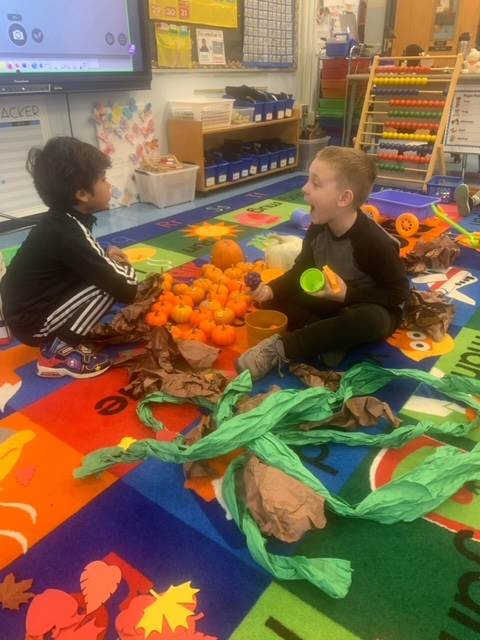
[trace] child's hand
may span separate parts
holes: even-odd
[[[110,246],[107,250],[108,257],[112,259],[116,262],[122,264],[130,264],[127,255],[118,247],[114,246]]]
[[[272,289],[267,285],[265,283],[261,282],[255,290],[250,293],[251,297],[258,303],[264,303],[270,300],[274,297]]]
[[[338,302],[345,302],[346,291],[347,287],[345,281],[337,274],[335,274],[335,287],[333,287],[328,278],[326,278],[325,287],[320,291],[316,293],[308,294],[313,296],[313,297],[326,299]]]

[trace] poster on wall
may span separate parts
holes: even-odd
[[[331,34],[345,31],[342,24],[342,15],[349,13],[357,18],[359,8],[360,0],[322,0],[323,9],[322,10],[324,25],[328,23],[331,29]]]
[[[480,119],[480,88],[470,87],[460,87],[456,89],[453,99],[445,136],[444,150],[453,153],[480,154],[480,130],[478,126]]]
[[[164,23],[156,23],[155,28],[155,33],[157,49],[157,62],[159,67],[174,68],[192,68],[192,44],[191,31],[187,26]]]
[[[199,64],[212,65],[226,65],[223,30],[196,29],[196,34],[198,57]]]
[[[134,179],[134,170],[138,168],[144,158],[158,152],[159,146],[158,140],[155,135],[155,125],[152,112],[151,104],[138,105],[132,97],[127,104],[115,104],[111,106],[106,106],[101,103],[94,108],[93,114],[99,148],[111,158],[112,166],[107,172],[108,179],[112,185],[112,198],[110,204],[112,208],[131,205],[139,200],[138,193]]]
[[[244,7],[244,32],[243,61],[246,66],[273,67],[293,67],[295,63],[295,31],[296,15],[295,0],[245,0]]]
[[[51,135],[46,108],[44,101],[38,98],[25,99],[21,97],[12,99],[2,98],[0,105],[0,206],[2,211],[15,217],[21,217],[38,213],[45,211],[46,207],[40,199],[34,187],[32,179],[25,167],[28,152],[31,147],[37,146],[42,147]]]
[[[153,20],[164,20],[197,24],[201,24],[229,28],[237,28],[238,24],[237,9],[237,0],[149,0],[149,17]]]

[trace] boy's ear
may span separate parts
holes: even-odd
[[[88,202],[91,194],[86,190],[84,189],[80,189],[75,192],[75,197],[78,203],[79,202],[84,203]]]
[[[344,189],[346,190],[342,191],[339,199],[338,204],[340,207],[344,207],[351,206],[354,200],[354,196],[353,191],[349,189]]]

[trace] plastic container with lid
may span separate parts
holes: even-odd
[[[253,122],[254,120],[255,107],[234,107],[232,113],[232,125],[243,125],[248,124]]]
[[[160,208],[166,207],[192,201],[195,195],[196,178],[199,167],[196,165],[185,165],[184,168],[180,169],[156,173],[139,170],[135,170],[135,179],[141,201],[151,203]]]

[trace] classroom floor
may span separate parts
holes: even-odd
[[[135,416],[136,403],[119,392],[128,380],[125,369],[113,369],[101,377],[83,381],[38,379],[35,374],[36,350],[15,343],[0,349],[0,597],[5,599],[5,578],[12,572],[16,581],[33,580],[31,587],[18,588],[39,594],[28,614],[34,639],[84,640],[147,639],[268,640],[417,640],[451,639],[474,640],[479,634],[478,609],[470,586],[478,577],[480,529],[480,500],[477,483],[470,483],[428,517],[409,523],[386,525],[327,514],[327,528],[309,535],[293,550],[299,555],[350,559],[354,570],[352,587],[346,599],[335,600],[305,581],[275,582],[249,555],[242,535],[216,500],[205,501],[197,492],[185,489],[182,466],[150,460],[136,466],[122,464],[97,477],[74,481],[71,471],[80,465],[84,455],[96,449],[117,444],[125,435],[138,439],[153,437]],[[274,233],[301,235],[290,222],[291,211],[302,206],[303,175],[296,174],[237,189],[163,211],[145,205],[99,214],[96,235],[103,242],[134,250],[140,280],[166,259],[172,269],[193,273],[208,257],[213,241],[196,238],[194,229],[214,220],[231,228],[250,260],[261,258],[261,252],[250,243],[256,236]],[[480,253],[463,247],[455,267],[471,272],[478,280],[461,290],[473,300],[456,303],[457,312],[446,339],[437,344],[422,335],[402,332],[393,341],[356,349],[340,367],[345,370],[363,360],[391,368],[415,368],[440,374],[450,372],[480,378]],[[331,490],[352,504],[406,470],[412,469],[445,441],[424,436],[395,451],[337,445],[305,446],[299,452],[302,462]],[[186,629],[172,633],[134,629],[131,621],[154,600],[149,590],[160,593],[189,581],[198,590],[195,614],[204,613]],[[405,422],[427,419],[437,422],[469,419],[468,411],[415,382],[396,382],[378,393]],[[155,412],[171,432],[184,433],[199,420],[199,412],[192,405],[161,407]],[[0,640],[24,639],[28,606],[20,597],[18,610],[0,609]],[[274,371],[254,387],[261,393],[273,384],[296,389],[303,385],[290,374],[281,379]],[[8,261],[27,232],[0,234],[0,248]],[[229,376],[242,344],[241,340],[222,356],[220,365]],[[181,615],[177,606],[190,602],[188,588],[182,589],[167,615]],[[467,450],[480,440],[479,428],[455,444]],[[466,223],[472,230],[480,230],[480,216],[473,214]],[[370,432],[381,433],[388,427],[382,422]],[[283,544],[281,553],[292,552]]]

